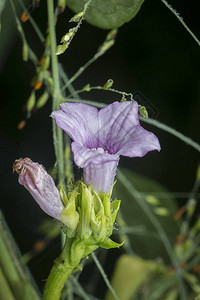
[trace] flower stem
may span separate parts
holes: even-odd
[[[53,0],[47,0],[48,16],[49,32],[50,38],[51,58],[52,68],[52,72],[54,84],[53,101],[52,106],[52,110],[58,110],[59,108],[60,101],[59,100],[61,92],[60,89],[59,75],[58,64],[58,60],[56,54],[56,39],[55,26],[54,5]],[[62,130],[59,128],[55,126],[55,122],[53,119],[53,139],[56,157],[58,165],[58,181],[64,185],[64,163],[63,142],[63,137]]]
[[[43,297],[43,300],[59,300],[61,295],[61,292],[67,279],[72,272],[74,270],[75,266],[71,266],[70,261],[69,255],[72,242],[72,239],[66,239],[66,241],[63,250],[61,254],[55,261],[53,268],[52,268],[45,286]]]
[[[190,29],[183,20],[183,19],[175,9],[173,9],[173,7],[165,0],[161,0],[162,3],[174,14],[179,21],[192,37],[197,43],[200,47],[200,41],[197,37]]]

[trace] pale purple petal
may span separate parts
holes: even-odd
[[[97,165],[93,164],[91,164],[84,168],[83,173],[84,177],[84,181],[87,185],[91,185],[93,189],[99,192],[109,193],[112,187],[116,173],[117,165],[118,165],[118,161],[111,161],[106,163]]]
[[[53,180],[51,176],[47,173],[43,167],[37,163],[35,163],[28,158],[22,159],[16,160],[13,166],[13,170],[19,174],[19,180],[18,178],[19,183],[23,185],[30,193],[34,199],[38,204],[44,212],[56,219],[61,220],[60,216],[62,211],[64,207],[62,203],[58,189],[57,189]]]
[[[124,138],[124,139],[119,146],[119,150],[116,154],[131,157],[142,157],[147,153],[150,151],[156,150],[160,151],[160,144],[157,137],[151,132],[148,131],[139,125],[132,128],[132,129]]]
[[[60,105],[61,110],[57,111],[54,111],[51,115],[55,120],[58,126],[62,129],[75,141],[86,147],[91,148],[96,147],[96,140],[98,136],[98,112],[97,108],[91,106],[86,104],[80,103],[64,103]]]
[[[119,162],[119,155],[114,155],[107,153],[101,148],[94,149],[90,149],[86,148],[75,142],[73,142],[71,146],[72,147],[72,151],[74,155],[74,161],[76,165],[82,168],[84,168],[91,164],[97,165],[115,161]]]
[[[133,127],[137,126],[139,124],[138,107],[138,103],[131,101],[126,101],[122,102],[115,102],[100,110],[99,113],[99,127],[100,125],[99,139],[100,143],[104,149],[106,149],[109,153],[114,154],[120,150],[120,146],[127,134],[131,131]]]
[[[60,111],[51,113],[55,119],[58,126],[68,133],[73,140],[72,149],[74,156],[74,160],[77,166],[83,168],[84,178],[86,184],[90,184],[98,191],[103,191],[107,193],[110,189],[113,183],[120,154],[121,155],[132,157],[142,157],[148,152],[154,150],[160,150],[160,145],[158,139],[153,133],[149,132],[139,125],[138,103],[134,101],[127,101],[123,102],[115,102],[102,109],[99,111],[95,108],[91,106],[83,104],[68,103],[62,104]]]

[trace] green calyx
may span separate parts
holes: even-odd
[[[111,201],[112,189],[109,194],[99,193],[93,190],[90,186],[86,186],[83,181],[78,181],[72,190],[66,194],[63,188],[59,186],[59,189],[64,208],[61,214],[61,221],[65,224],[64,233],[66,234],[66,238],[64,246],[60,255],[55,261],[45,286],[43,297],[44,300],[56,300],[60,299],[61,291],[66,281],[70,274],[78,269],[81,259],[87,256],[99,247],[105,248],[107,249],[119,247],[122,245],[115,242],[110,239],[113,230],[113,226],[120,206],[120,200]]]
[[[112,190],[108,195],[102,192],[98,193],[91,188],[90,186],[86,186],[83,181],[78,181],[75,186],[73,190],[67,194],[64,192],[63,188],[60,188],[60,192],[61,198],[65,207],[63,210],[61,215],[62,221],[66,226],[64,230],[65,233],[68,238],[76,238],[77,243],[81,243],[81,247],[85,246],[85,251],[90,253],[92,251],[89,250],[91,247],[96,249],[99,246],[107,249],[111,248],[120,247],[121,244],[116,243],[109,239],[112,233],[114,224],[116,217],[118,211],[120,206],[120,200],[111,201],[111,196]]]

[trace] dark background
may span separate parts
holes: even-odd
[[[197,44],[169,10],[158,0],[154,1],[146,0],[136,17],[130,22],[120,28],[115,45],[103,56],[91,66],[85,72],[73,85],[78,89],[89,83],[93,85],[103,85],[111,77],[114,81],[114,88],[131,93],[139,92],[146,101],[155,107],[156,114],[152,117],[176,129],[199,143],[200,116],[200,50]],[[1,75],[0,86],[1,105],[0,110],[0,143],[1,167],[0,171],[1,189],[1,207],[13,234],[22,252],[25,253],[30,250],[36,238],[40,237],[36,228],[45,215],[34,202],[28,192],[17,183],[17,174],[12,174],[12,165],[15,159],[22,157],[28,157],[44,165],[47,169],[53,166],[55,159],[52,141],[52,129],[50,116],[51,110],[51,100],[41,109],[32,115],[23,130],[18,130],[17,125],[25,117],[24,106],[31,91],[30,81],[35,71],[31,62],[26,63],[22,61],[22,44],[15,27],[15,22],[12,12],[8,6],[7,11],[9,18],[3,17],[2,32],[0,43],[0,53],[1,57],[0,68]],[[172,192],[186,192],[190,191],[194,182],[199,161],[199,152],[167,133],[144,123],[145,128],[153,131],[159,138],[162,149],[161,153],[152,152],[142,159],[121,158],[120,165],[130,168],[136,172],[156,180]],[[107,31],[93,27],[85,22],[75,37],[68,51],[58,58],[68,75],[72,76],[77,69],[93,56],[99,46],[105,38]],[[199,1],[169,1],[174,8],[178,11],[192,31],[200,38]],[[59,241],[55,240],[48,248],[47,251],[36,258],[30,264],[31,271],[41,280],[47,276],[49,269],[48,264],[59,251]],[[32,12],[32,16],[45,35],[47,20],[46,1],[41,0],[41,6]],[[43,49],[28,21],[23,26],[28,41],[38,56],[42,55]],[[87,99],[108,103],[121,99],[119,95],[100,91],[82,95]],[[68,8],[59,18],[57,28],[58,41],[70,28],[68,20],[74,14]],[[177,204],[182,207],[185,198],[177,198]],[[44,272],[39,271],[41,260],[44,265]]]

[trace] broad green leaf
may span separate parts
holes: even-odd
[[[167,236],[172,245],[174,244],[176,235],[178,234],[178,224],[173,220],[173,216],[177,211],[178,209],[172,196],[165,188],[156,182],[150,179],[137,174],[127,169],[121,169],[123,175],[125,176],[135,189],[143,195],[141,199],[136,200],[130,192],[118,178],[114,191],[114,197],[121,200],[121,208],[122,216],[127,226],[133,228],[142,228],[144,229],[137,233],[128,234],[132,248],[138,255],[148,259],[154,259],[157,257],[161,257],[168,261],[168,256],[162,241],[151,220],[150,216],[153,212],[155,218],[159,221]],[[156,214],[156,212],[161,211],[158,208],[166,209],[167,214]],[[156,197],[157,201],[151,199],[150,203],[148,197]],[[147,212],[144,212],[143,205],[147,208]],[[146,201],[142,198],[145,198],[149,201]]]
[[[116,28],[121,26],[125,23],[129,21],[136,15],[140,8],[144,0],[92,0],[92,1],[85,15],[86,21],[95,26],[105,29],[109,29]],[[89,0],[67,0],[67,4],[75,13],[83,11],[84,5]]]
[[[156,269],[157,263],[153,261],[140,259],[142,258],[127,255],[125,254],[120,257],[117,262],[111,282],[112,286],[114,289],[119,299],[124,300],[130,300],[132,296],[136,293],[138,289],[144,281],[144,280],[148,278],[150,274]],[[115,299],[110,291],[108,291],[105,300],[113,300]]]

